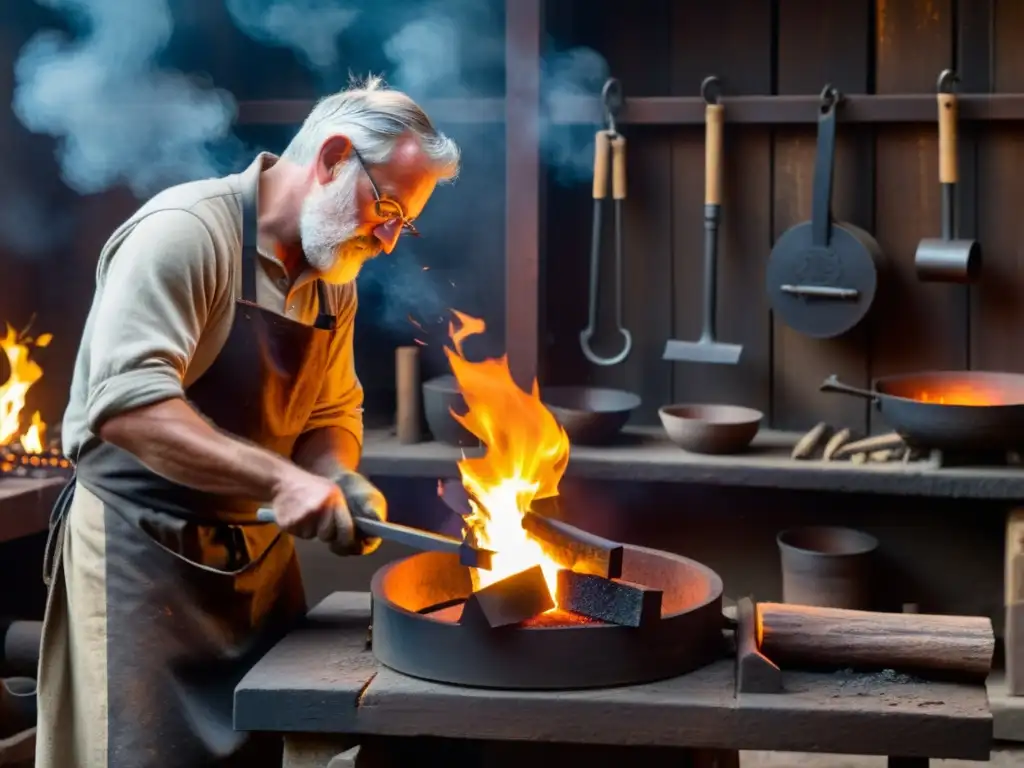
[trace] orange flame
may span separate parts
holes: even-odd
[[[452,322],[448,328],[455,349],[446,347],[445,352],[468,409],[464,416],[452,412],[453,417],[482,442],[486,450],[482,456],[462,459],[458,464],[463,484],[469,494],[472,512],[465,520],[478,545],[496,552],[490,571],[472,569],[474,589],[479,589],[537,565],[541,566],[552,596],[556,596],[556,576],[559,566],[544,553],[541,544],[522,529],[522,518],[535,500],[555,496],[569,459],[570,443],[566,433],[541,402],[536,380],[530,393],[520,389],[512,377],[506,356],[474,362],[467,360],[463,352],[464,339],[484,332],[486,327],[482,320],[454,311],[459,328]]]
[[[30,356],[30,346],[46,347],[52,339],[51,334],[43,334],[35,339],[24,338],[8,323],[6,333],[0,340],[0,347],[9,362],[10,374],[6,382],[0,386],[0,446],[6,446],[19,439],[24,451],[28,453],[43,453],[46,425],[37,411],[32,416],[31,425],[25,433],[21,433],[21,414],[24,408],[28,391],[42,376],[43,370]]]

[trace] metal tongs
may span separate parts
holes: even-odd
[[[623,235],[622,209],[626,194],[626,139],[617,131],[616,117],[623,104],[622,88],[618,80],[609,78],[602,89],[605,129],[596,132],[593,186],[593,219],[591,243],[588,306],[588,324],[580,334],[581,351],[591,363],[603,366],[615,365],[626,359],[631,352],[632,338],[629,330],[624,327],[623,288]],[[623,340],[623,347],[617,355],[602,358],[593,351],[591,343],[596,330],[600,281],[602,209],[607,197],[609,171],[611,172],[614,224],[614,239],[615,319],[617,331]]]
[[[397,543],[423,551],[457,554],[461,565],[484,570],[491,570],[494,552],[477,547],[471,539],[460,540],[456,538],[394,523],[361,517],[353,516],[356,531],[362,536],[369,538],[379,538],[383,540]],[[271,508],[260,508],[257,512],[257,521],[261,523],[276,523],[276,517]]]

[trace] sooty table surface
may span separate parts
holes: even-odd
[[[688,454],[674,445],[657,428],[633,428],[625,430],[617,443],[602,447],[573,446],[566,475],[572,477],[627,481],[666,482],[935,497],[1000,500],[1024,500],[1024,467],[942,467],[934,460],[854,464],[849,461],[797,461],[789,456],[801,434],[762,430],[746,453],[728,456]],[[405,445],[399,443],[390,430],[368,430],[365,437],[361,469],[368,475],[443,478],[458,477],[456,463],[464,453],[471,456],[480,449],[463,449],[434,442]]]
[[[66,480],[62,479],[36,479],[5,477],[0,479],[0,543],[38,533],[47,530],[51,510]]]
[[[689,675],[656,683],[611,689],[564,692],[491,691],[438,684],[410,678],[379,666],[365,646],[370,609],[368,593],[336,593],[329,596],[310,613],[308,625],[289,634],[244,677],[235,692],[235,727],[244,730],[290,733],[406,736],[429,735],[444,738],[762,750],[988,759],[992,736],[992,722],[984,686],[897,681],[886,675],[785,672],[785,694],[735,694],[733,661],[721,661]]]

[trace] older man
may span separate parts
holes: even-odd
[[[46,577],[50,583],[40,667],[37,766],[44,768],[188,768],[281,765],[275,748],[232,729],[232,689],[243,673],[306,609],[291,534],[326,541],[337,554],[370,553],[379,542],[355,536],[351,515],[387,515],[382,494],[357,472],[362,436],[362,392],[353,364],[353,323],[357,305],[355,279],[365,261],[393,250],[401,233],[410,232],[437,184],[456,176],[460,151],[408,97],[373,80],[320,101],[280,159],[263,153],[241,174],[180,185],[156,195],[114,233],[100,255],[95,296],[81,342],[63,434],[65,452],[76,464],[76,480],[55,510]],[[278,525],[255,525],[255,511],[261,504],[273,507]]]

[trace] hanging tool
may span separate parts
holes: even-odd
[[[718,227],[721,216],[721,176],[724,110],[718,99],[719,79],[710,75],[701,83],[701,94],[706,103],[705,112],[706,136],[705,145],[704,264],[703,299],[703,328],[699,340],[693,342],[671,339],[667,341],[663,355],[663,360],[721,364],[738,364],[742,351],[742,345],[723,343],[716,341]]]
[[[837,123],[837,110],[842,102],[842,95],[834,86],[826,85],[821,91],[811,205],[811,220],[796,224],[780,236],[771,252],[766,269],[767,291],[775,319],[798,332],[813,338],[835,338],[851,330],[866,316],[874,300],[878,281],[878,268],[885,258],[877,241],[864,230],[849,223],[833,220],[831,207]]]
[[[462,565],[485,570],[491,570],[494,552],[476,546],[469,540],[462,540],[390,522],[353,516],[353,520],[357,533],[368,538],[379,538],[383,540],[401,544],[418,550],[454,554],[458,555]],[[257,512],[257,523],[275,523],[276,518],[271,508],[260,508]]]
[[[941,222],[942,238],[927,238],[920,241],[915,257],[916,272],[920,280],[935,282],[969,283],[976,281],[981,274],[982,256],[980,244],[973,240],[957,239],[955,221],[955,198],[958,179],[957,126],[957,99],[953,87],[960,78],[951,70],[947,69],[940,73],[937,83],[939,134],[939,177],[942,193]]]
[[[593,217],[589,284],[588,325],[580,334],[581,349],[585,357],[594,364],[604,366],[617,365],[629,356],[633,340],[623,321],[623,240],[622,209],[626,194],[626,139],[617,131],[616,117],[623,104],[622,88],[618,80],[609,77],[602,90],[605,129],[596,132],[593,186]],[[609,164],[611,169],[614,218],[614,236],[615,316],[616,328],[623,340],[623,347],[617,355],[602,358],[593,351],[591,342],[596,330],[600,279],[602,209],[608,191]]]

